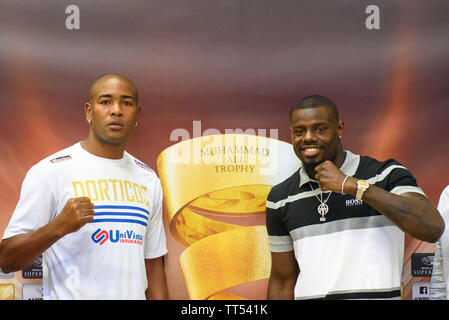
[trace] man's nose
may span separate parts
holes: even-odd
[[[309,129],[305,131],[304,137],[304,141],[315,141],[316,139],[315,131],[311,129]]]
[[[123,114],[123,112],[121,104],[117,101],[118,102],[114,102],[111,107],[111,114],[114,115],[118,116]]]

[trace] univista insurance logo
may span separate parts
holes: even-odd
[[[104,230],[99,228],[92,234],[91,238],[94,242],[100,244],[98,245],[102,245],[109,240],[111,243],[126,244],[133,244],[142,245],[143,241],[142,235],[137,233],[132,230],[128,230],[121,232],[118,230]]]

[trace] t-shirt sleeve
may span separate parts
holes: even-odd
[[[442,253],[441,242],[437,240],[435,250],[432,273],[429,288],[429,296],[430,300],[447,300],[446,293],[446,285],[447,287],[446,281],[444,277]]]
[[[166,239],[165,232],[163,224],[163,216],[162,212],[163,204],[163,196],[162,189],[159,179],[154,185],[153,196],[153,202],[152,211],[150,216],[147,230],[145,238],[145,259],[151,259],[159,257],[165,255],[168,251],[166,245]]]
[[[36,230],[49,223],[54,216],[57,204],[51,187],[50,176],[47,169],[39,164],[32,167],[27,173],[22,184],[19,200],[8,225],[3,235],[3,239],[9,238],[19,234],[28,233]]]
[[[266,205],[266,225],[268,236],[270,248],[271,252],[288,252],[293,250],[293,242],[291,237],[283,221],[282,216],[283,215],[282,210],[282,201],[274,202],[273,199],[272,192],[270,192],[267,198]]]
[[[408,169],[398,162],[394,160],[389,160],[385,162],[383,167],[380,173],[375,177],[373,182],[380,187],[390,192],[395,194],[400,195],[404,193],[409,192],[419,193],[425,196],[425,194],[422,189],[418,185],[416,179]]]
[[[432,274],[430,283],[429,296],[430,300],[447,300],[447,284],[448,272],[447,268],[449,257],[449,242],[448,240],[449,232],[446,226],[444,233],[436,244],[435,251]],[[443,191],[440,197],[437,209],[438,209],[445,222],[447,227],[449,223],[449,185]]]

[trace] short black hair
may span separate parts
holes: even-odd
[[[293,113],[293,112],[297,110],[302,109],[314,108],[322,106],[329,108],[333,112],[336,117],[337,123],[339,120],[339,116],[337,107],[335,103],[330,99],[324,96],[313,94],[315,95],[310,95],[303,98],[296,104],[291,108],[289,115],[290,120]]]
[[[120,79],[125,81],[129,83],[131,86],[133,90],[135,95],[136,105],[138,105],[139,98],[139,94],[137,88],[133,82],[127,77],[121,74],[115,73],[108,73],[101,76],[94,81],[89,90],[89,102],[93,102],[94,89],[98,83],[102,82],[102,81],[111,79],[112,78]]]

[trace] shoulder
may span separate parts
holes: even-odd
[[[159,181],[159,179],[155,171],[148,165],[144,162],[137,158],[127,152],[125,152],[124,156],[127,157],[128,161],[128,165],[132,167],[134,170],[148,178],[153,179],[157,181]]]
[[[355,177],[366,180],[371,184],[374,184],[381,188],[393,193],[400,195],[407,192],[419,193],[425,196],[424,191],[419,187],[415,177],[412,174],[407,168],[395,159],[390,159],[383,161],[379,161],[373,158],[366,156],[361,156],[359,167],[355,175]]]
[[[395,159],[389,159],[384,161],[380,161],[371,157],[367,156],[360,156],[360,161],[359,166],[357,170],[357,174],[360,178],[364,179],[368,179],[375,176],[380,174],[384,176],[388,175],[394,171],[394,170],[399,171],[407,172],[408,174],[408,169],[403,165]]]
[[[284,199],[288,197],[292,192],[295,193],[293,190],[299,188],[299,169],[298,169],[289,177],[283,181],[278,184],[274,185],[271,189],[268,196],[267,200],[272,202],[276,202]],[[297,189],[296,192],[297,194]]]
[[[442,192],[441,196],[446,198],[449,199],[449,185],[447,186],[446,186]]]
[[[53,172],[54,172],[56,168],[63,166],[68,163],[71,162],[74,157],[74,153],[76,153],[76,144],[69,147],[56,152],[44,158],[35,164],[29,169],[28,174],[31,174],[43,176],[47,176]]]
[[[440,196],[438,204],[438,211],[439,209],[441,213],[448,211],[449,213],[449,185],[445,187]],[[448,212],[447,214],[449,214]]]

